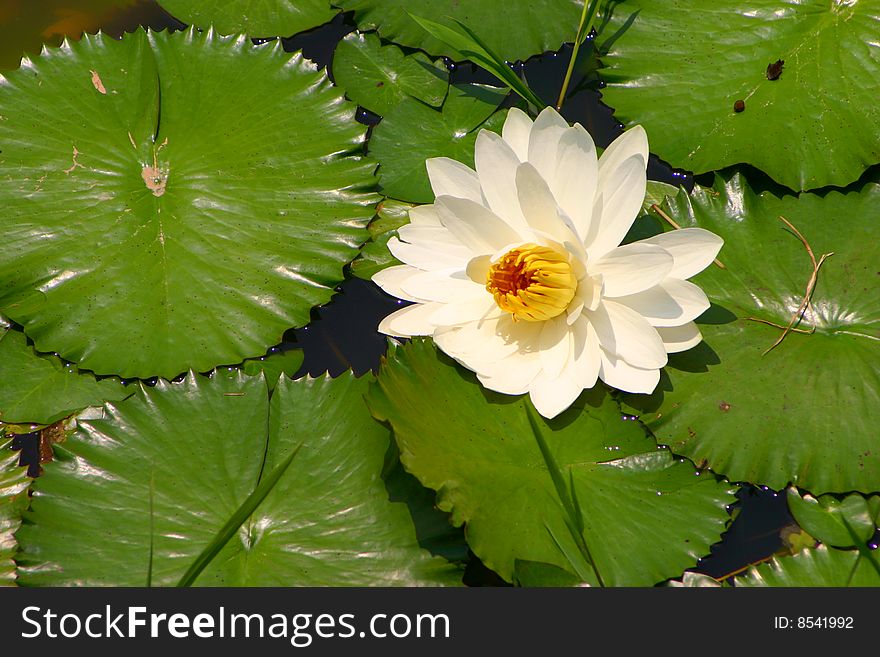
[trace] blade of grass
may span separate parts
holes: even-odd
[[[589,563],[600,586],[605,587],[604,582],[591,555],[584,536],[584,525],[579,503],[570,495],[561,471],[552,454],[543,436],[531,406],[526,405],[526,412],[534,436],[541,452],[559,498],[566,514],[565,523],[584,559]]]
[[[459,52],[470,61],[481,66],[496,76],[513,91],[519,95],[538,110],[543,109],[546,105],[516,74],[504,60],[500,57],[475,33],[468,27],[456,19],[452,18],[457,27],[442,24],[409,13],[411,18],[432,36]]]
[[[213,560],[239,528],[255,511],[285,472],[301,448],[302,443],[292,451],[290,455],[271,472],[268,477],[262,480],[256,488],[228,520],[213,539],[196,558],[178,582],[177,587],[190,587],[209,563]]]
[[[856,546],[859,552],[859,559],[865,558],[880,577],[880,563],[872,550],[868,547],[855,530],[845,516],[841,515],[841,519],[846,529]],[[846,583],[849,585],[858,565],[858,558],[850,575],[850,580]]]
[[[560,110],[564,102],[575,64],[580,47],[587,38],[592,30],[598,6],[598,0],[592,0],[589,4],[584,0],[583,8],[579,23],[571,57],[560,92],[555,109]]]
[[[574,571],[575,575],[588,584],[593,585],[598,581],[595,578],[595,573],[590,564],[578,553],[571,551],[566,543],[560,540],[556,535],[551,527],[545,521],[544,526],[554,543],[563,555]]]

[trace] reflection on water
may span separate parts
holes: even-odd
[[[180,25],[152,0],[0,0],[0,70],[10,70],[18,67],[22,54],[26,53],[32,56],[38,54],[43,44],[54,46],[60,45],[64,37],[78,39],[84,31],[94,33],[99,29],[116,37],[141,25],[159,29]]]

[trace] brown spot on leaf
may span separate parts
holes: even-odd
[[[147,188],[150,189],[154,196],[159,197],[164,194],[167,182],[168,174],[159,168],[152,166],[144,166],[142,172],[142,177]]]
[[[690,438],[695,438],[696,436],[696,432],[689,427],[687,429],[688,434]]]
[[[767,79],[773,81],[779,79],[783,71],[784,65],[784,60],[778,60],[770,64],[769,64],[766,71],[766,75]]]
[[[107,91],[99,75],[95,70],[91,70],[91,81],[96,90],[102,94],[106,95]]]
[[[734,111],[738,113],[744,111],[745,109],[745,104],[744,100],[740,99],[739,99],[735,101],[734,106]]]
[[[40,463],[52,462],[54,456],[52,445],[64,442],[66,438],[66,434],[64,426],[66,420],[62,420],[46,427],[39,432],[39,445]]]
[[[726,412],[730,410],[731,406],[728,402],[724,401],[721,401],[719,405],[719,409],[724,412]]]

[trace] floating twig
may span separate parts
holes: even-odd
[[[780,344],[791,331],[795,330],[794,326],[803,319],[803,315],[807,308],[810,308],[812,314],[816,314],[811,305],[811,297],[817,281],[819,270],[826,259],[834,254],[832,252],[824,254],[817,261],[813,252],[807,240],[794,225],[781,215],[779,219],[785,223],[798,238],[805,248],[811,261],[812,267],[812,273],[807,284],[803,300],[780,336],[771,346],[761,354],[764,356]]]
[[[755,317],[749,317],[745,320],[753,321],[765,324],[784,330],[788,327],[767,320]],[[809,329],[802,329],[793,327],[788,330],[799,333],[807,334],[811,334],[815,332],[815,325]]]
[[[681,226],[678,224],[656,204],[652,204],[650,208],[668,223],[676,230],[681,230]],[[716,257],[712,262],[721,269],[726,269],[726,266],[718,259]]]

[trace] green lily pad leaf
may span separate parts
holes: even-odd
[[[339,10],[330,7],[329,0],[230,0],[160,0],[159,4],[167,11],[182,22],[204,28],[212,26],[222,34],[245,33],[252,37],[286,37],[318,26],[330,21]]]
[[[49,354],[39,354],[29,345],[23,333],[17,330],[10,329],[0,334],[0,379],[4,383],[0,388],[0,421],[9,424],[50,424],[88,406],[98,405],[107,400],[117,401],[129,396],[133,392],[115,378],[96,379],[91,373],[79,371],[75,366]]]
[[[448,514],[438,509],[435,504],[436,496],[433,491],[422,486],[416,478],[407,472],[400,463],[395,449],[394,458],[390,460],[386,457],[385,483],[391,502],[402,502],[407,505],[418,539],[419,545],[434,555],[438,555],[449,561],[464,564],[469,559],[469,549],[462,528],[453,526]]]
[[[434,63],[422,53],[406,55],[395,45],[382,45],[379,38],[373,33],[350,33],[338,45],[333,56],[332,69],[335,83],[344,89],[348,98],[376,114],[384,116],[406,98],[413,97],[433,107],[442,105],[448,89],[448,72],[441,62]]]
[[[16,582],[16,565],[13,559],[17,550],[17,544],[14,535],[21,524],[21,516],[28,503],[28,489],[32,480],[26,475],[27,467],[18,466],[20,453],[10,450],[11,440],[0,437],[0,586],[14,586]]]
[[[387,245],[390,238],[397,235],[397,229],[409,222],[408,212],[414,205],[386,198],[377,208],[377,215],[368,226],[371,237],[362,248],[360,253],[350,266],[351,273],[360,278],[368,280],[377,272],[389,266],[401,264],[390,252]]]
[[[681,192],[665,209],[682,226],[701,226],[721,236],[726,242],[719,256],[726,269],[710,266],[693,279],[715,305],[700,318],[703,343],[687,351],[672,355],[654,395],[626,395],[622,398],[655,434],[659,442],[735,481],[748,481],[781,490],[790,482],[815,494],[829,492],[876,491],[880,475],[880,454],[875,433],[880,419],[880,298],[877,292],[880,252],[876,209],[880,203],[880,186],[870,183],[857,192],[779,198],[767,192],[756,195],[739,174],[727,180],[719,178],[713,189],[696,189],[691,197]],[[834,252],[821,268],[809,308],[797,328],[814,334],[790,332],[781,344],[767,352],[780,336],[784,328],[799,308],[814,267],[803,244],[778,217],[790,221],[809,242],[816,258]]]
[[[314,66],[274,45],[252,46],[246,38],[220,38],[212,33],[138,33],[117,40],[99,35],[53,50],[9,75],[0,89],[0,204],[5,208],[0,228],[0,310],[22,326],[40,352],[53,352],[99,374],[116,374],[124,377],[175,376],[189,368],[200,371],[264,354],[289,327],[307,324],[312,306],[327,302],[343,276],[342,267],[355,256],[377,197],[369,192],[374,164],[348,153],[361,149],[365,132],[353,120],[355,110]],[[321,124],[321,131],[302,128]]]
[[[507,91],[494,87],[472,84],[450,85],[448,96],[441,110],[436,110],[414,98],[406,98],[388,113],[374,130],[370,140],[370,152],[380,163],[380,188],[382,193],[393,198],[414,203],[428,203],[435,200],[424,163],[427,158],[445,156],[473,166],[474,146],[479,129],[484,128],[500,133],[506,112],[494,112],[507,95]]]
[[[196,585],[238,586],[451,584],[460,579],[459,569],[421,549],[406,505],[390,502],[381,474],[390,439],[388,430],[372,419],[362,400],[368,378],[281,380],[270,400],[264,379],[239,372],[237,377],[206,377],[190,374],[181,384],[160,383],[117,405],[106,405],[106,419],[80,422],[78,431],[56,450],[56,460],[46,466],[24,527],[19,531],[21,583],[28,585],[174,585],[252,493],[300,445],[298,452],[262,502],[195,580]]]
[[[522,587],[569,587],[582,585],[580,579],[567,570],[551,564],[516,559],[513,578],[514,583]]]
[[[539,11],[534,4],[496,0],[390,0],[335,0],[334,4],[346,11],[354,10],[356,22],[362,30],[376,29],[382,38],[402,45],[421,49],[433,55],[442,55],[461,60],[460,54],[444,43],[430,35],[411,18],[410,14],[449,25],[454,24],[450,19],[456,19],[467,25],[483,38],[491,49],[505,60],[512,62],[548,51],[556,51],[565,41],[574,41],[583,4],[581,0],[547,0],[541,3]]]
[[[601,75],[608,83],[602,94],[624,124],[643,124],[651,138],[651,150],[673,166],[701,173],[740,163],[754,165],[782,184],[800,191],[830,185],[844,186],[857,179],[867,167],[880,161],[880,135],[874,127],[880,122],[880,107],[867,81],[880,77],[880,59],[874,51],[880,10],[879,0],[856,2],[801,2],[782,5],[774,0],[724,0],[695,6],[687,0],[635,0],[611,5],[611,18],[598,40],[608,39]],[[784,62],[778,77],[772,67],[778,61]],[[734,111],[735,101],[744,101],[743,111]]]
[[[566,555],[578,552],[566,521],[566,512],[526,415],[526,397],[510,397],[486,391],[434,347],[431,341],[414,340],[409,346],[393,348],[367,400],[376,418],[391,423],[404,467],[428,487],[437,491],[437,507],[450,512],[455,525],[465,524],[469,546],[486,565],[509,581],[514,580],[516,560],[541,562],[572,571]],[[583,518],[584,538],[605,585],[650,585],[677,575],[705,554],[723,531],[728,517],[724,505],[733,501],[729,487],[709,476],[699,476],[690,463],[673,459],[668,450],[659,450],[637,422],[623,421],[618,404],[598,388],[553,421],[540,421],[543,435],[566,482],[570,480]]]
[[[646,213],[649,212],[652,205],[662,205],[667,197],[675,197],[678,193],[681,187],[671,185],[660,181],[649,180],[647,181],[645,198],[643,202],[642,211]]]
[[[736,578],[736,587],[880,587],[880,570],[876,563],[872,563],[872,558],[876,561],[877,555],[866,556],[856,550],[841,550],[821,545],[817,548],[803,550],[792,556],[774,557],[772,561],[752,568],[744,575]]]
[[[846,548],[863,545],[874,535],[880,511],[880,496],[873,496],[870,500],[858,494],[849,495],[841,500],[832,495],[822,495],[818,499],[806,493],[802,498],[795,488],[789,488],[787,495],[788,506],[798,524],[816,539],[830,546]]]
[[[273,391],[281,375],[292,377],[298,372],[304,361],[303,351],[299,349],[280,349],[270,350],[267,355],[258,359],[246,359],[242,365],[244,373],[253,376],[263,373],[270,391]]]
[[[268,350],[266,355],[258,358],[245,359],[239,366],[220,367],[213,372],[212,376],[225,376],[235,378],[239,369],[249,376],[256,376],[263,373],[270,394],[274,389],[282,374],[292,378],[299,372],[304,360],[304,354],[301,349],[291,348],[285,344],[280,347],[273,347]]]

